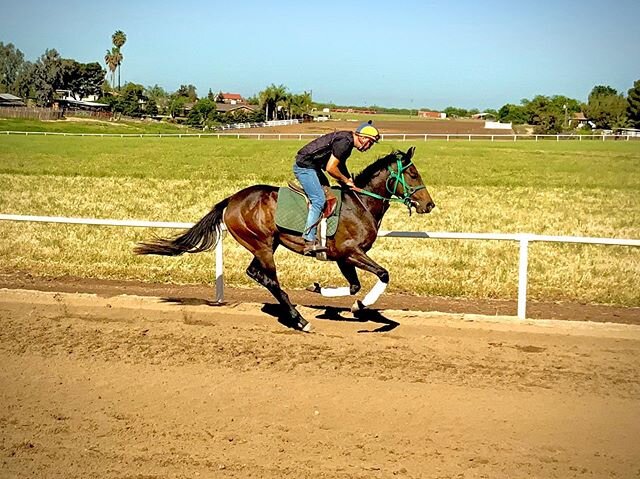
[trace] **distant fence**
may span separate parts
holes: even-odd
[[[378,232],[378,237],[469,240],[484,240],[513,241],[519,243],[518,291],[517,304],[517,315],[519,319],[526,319],[526,310],[528,279],[528,262],[529,242],[550,242],[610,245],[640,247],[640,240],[632,239],[562,236],[539,235],[524,233],[507,234],[499,233],[430,232],[412,231],[381,231]],[[156,222],[137,220],[126,220],[79,218],[16,215],[0,214],[0,220],[31,222],[73,224],[128,227],[146,227],[185,229],[193,227],[194,223]],[[224,285],[223,242],[221,239],[215,247],[216,300],[221,303],[224,298]]]
[[[0,107],[0,118],[14,118],[27,119],[50,120],[58,120],[63,118],[63,111],[58,109],[33,107]]]
[[[283,126],[297,124],[302,123],[302,121],[298,119],[291,119],[287,120],[273,120],[262,122],[248,122],[226,124],[211,129],[215,130],[220,130],[243,129],[265,127]]]
[[[603,135],[578,135],[512,134],[452,134],[440,133],[436,134],[394,133],[381,134],[381,140],[410,141],[423,141],[434,140],[457,141],[527,141],[619,141],[640,140],[640,136],[607,134]],[[124,138],[131,137],[152,137],[161,138],[165,137],[192,138],[238,138],[264,140],[300,140],[308,138],[317,138],[325,133],[260,133],[244,131],[229,132],[175,133],[70,133],[31,131],[0,131],[0,135],[49,136],[118,137]]]
[[[64,108],[64,116],[74,117],[89,118],[94,118],[108,120],[112,118],[114,114],[110,111],[98,110],[89,110],[73,108]]]

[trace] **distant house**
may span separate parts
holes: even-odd
[[[584,128],[585,126],[589,126],[594,129],[596,125],[585,116],[583,112],[578,112],[573,114],[573,117],[569,121],[569,126],[575,128]]]
[[[0,93],[0,107],[23,107],[27,105],[23,102],[21,98],[11,94],[7,93]]]
[[[108,114],[112,108],[107,104],[96,102],[97,98],[97,95],[92,95],[82,98],[76,98],[70,90],[57,90],[53,102],[53,108],[71,112],[77,111],[94,112]]]
[[[247,113],[255,113],[256,109],[254,106],[246,104],[234,104],[220,103],[216,103],[216,111],[220,113],[227,113],[236,114],[241,111]]]
[[[427,111],[421,110],[417,113],[418,117],[424,118],[445,119],[446,117],[446,113],[437,112],[433,111]]]
[[[217,102],[234,105],[238,104],[242,104],[246,102],[244,98],[240,94],[236,93],[220,93],[217,98]]]
[[[71,90],[59,89],[55,91],[55,96],[57,99],[77,101],[95,102],[99,97],[97,94],[92,94],[85,97],[77,98]]]

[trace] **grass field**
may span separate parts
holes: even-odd
[[[179,125],[163,122],[135,120],[113,122],[106,120],[99,120],[76,118],[70,118],[62,120],[44,121],[26,119],[0,118],[0,131],[41,132],[89,133],[129,134],[152,133],[181,133],[199,131]]]
[[[240,188],[258,183],[283,185],[292,178],[291,159],[304,142],[224,139],[36,137],[0,136],[0,205],[1,213],[195,222],[217,202]],[[383,221],[382,229],[475,232],[528,232],[537,234],[640,238],[640,143],[632,142],[529,142],[507,143],[471,142],[450,143],[435,141],[417,144],[416,163],[438,207],[434,214],[408,217],[405,207],[394,205]],[[130,253],[134,243],[155,234],[170,235],[176,231],[0,222],[0,272],[24,271],[41,276],[73,276],[183,283],[212,282],[213,254],[204,254],[173,258],[136,257]],[[516,298],[518,245],[510,242],[380,239],[371,252],[373,258],[390,269],[391,277],[390,291],[427,295],[485,298]],[[530,248],[529,298],[548,301],[560,300],[640,306],[640,251],[629,247],[533,243]],[[336,286],[345,284],[334,264],[312,261],[283,250],[276,255],[284,288],[303,288],[315,280]],[[232,286],[254,286],[244,273],[251,256],[229,238],[225,240],[225,280]],[[348,164],[354,172],[395,147],[406,149],[411,143],[383,142],[367,154],[354,153]],[[361,274],[365,289],[375,281],[371,275]]]

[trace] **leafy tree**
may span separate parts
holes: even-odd
[[[636,128],[640,128],[640,80],[636,80],[632,88],[628,90],[627,107],[627,112],[628,118],[631,124]]]
[[[520,105],[510,104],[505,104],[498,110],[497,117],[500,122],[510,122],[514,124],[526,124],[528,121],[528,116],[524,106]]]
[[[457,118],[461,118],[468,117],[470,113],[466,109],[449,106],[442,111],[446,113],[447,117]]]
[[[34,86],[36,71],[36,64],[27,61],[23,65],[14,83],[13,89],[13,93],[23,98],[35,98],[35,86]]]
[[[188,116],[187,120],[187,124],[193,126],[203,126],[212,118],[212,113],[216,112],[216,103],[207,98],[198,101],[191,110]]]
[[[586,107],[586,114],[598,127],[610,129],[622,127],[627,124],[627,110],[628,104],[627,100],[614,89],[608,86],[599,86],[594,87],[588,98],[588,103]]]
[[[142,85],[131,83],[127,83],[122,89],[118,101],[118,111],[122,112],[125,115],[135,117],[141,116],[142,112],[142,108],[141,101],[145,101],[144,92],[144,88]]]
[[[198,98],[197,96],[196,87],[190,84],[188,85],[181,85],[179,89],[175,92],[175,96],[187,98],[185,99],[189,102],[196,102]]]
[[[168,108],[168,111],[171,117],[175,118],[183,113],[187,99],[186,97],[180,96],[175,96],[175,95],[171,97]]]
[[[61,67],[61,88],[70,90],[72,95],[78,100],[90,95],[99,95],[101,91],[106,71],[96,62],[84,64],[71,59],[63,59]]]
[[[166,111],[168,107],[169,103],[169,95],[163,88],[156,84],[157,85],[147,87],[144,92],[145,95],[149,100],[154,102],[158,111],[155,112],[154,115],[161,111]]]
[[[160,99],[167,98],[169,96],[165,89],[157,84],[147,87],[145,90],[145,95],[149,98],[155,99],[157,101]]]
[[[117,57],[116,55],[118,74],[118,90],[120,90],[120,73],[122,61],[124,57],[121,52],[121,48],[126,42],[127,38],[125,33],[121,30],[117,30],[112,36],[112,42],[114,46],[117,51]]]
[[[14,92],[16,80],[25,66],[24,54],[11,43],[5,45],[0,41],[0,92]]]
[[[618,94],[617,90],[609,86],[600,85],[596,85],[592,90],[590,94],[590,96],[608,95],[616,95]]]
[[[525,112],[528,118],[528,123],[535,126],[534,132],[544,134],[557,134],[569,128],[569,121],[573,114],[580,111],[581,107],[580,103],[576,100],[560,95],[549,97],[542,95],[538,95],[531,100],[523,99],[522,102]]]
[[[153,98],[149,98],[146,103],[145,105],[145,109],[144,110],[147,115],[153,116],[158,115],[159,111],[159,110],[158,106],[156,102]]]
[[[36,61],[33,73],[33,85],[36,101],[39,106],[49,106],[53,101],[55,90],[61,86],[62,76],[62,60],[58,52],[54,49],[47,49],[43,55]]]

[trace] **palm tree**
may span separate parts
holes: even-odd
[[[274,119],[277,119],[277,107],[282,105],[288,94],[286,86],[282,85],[277,86],[273,84],[266,88],[266,89],[259,93],[259,98],[261,106],[265,109],[265,118],[268,122],[270,118],[270,113],[272,114]]]
[[[111,86],[114,87],[115,85],[115,71],[118,65],[117,58],[117,54],[118,52],[116,47],[113,47],[111,51],[107,49],[104,59],[106,64],[108,68],[111,73]]]
[[[311,95],[309,92],[304,92],[301,94],[295,94],[291,95],[288,105],[290,117],[300,117],[311,109],[311,102],[312,104]]]
[[[123,58],[123,56],[120,50],[122,46],[126,43],[127,38],[125,33],[121,30],[117,30],[112,36],[112,41],[114,45],[117,50],[117,56],[118,78],[118,88],[120,91],[120,69]]]

